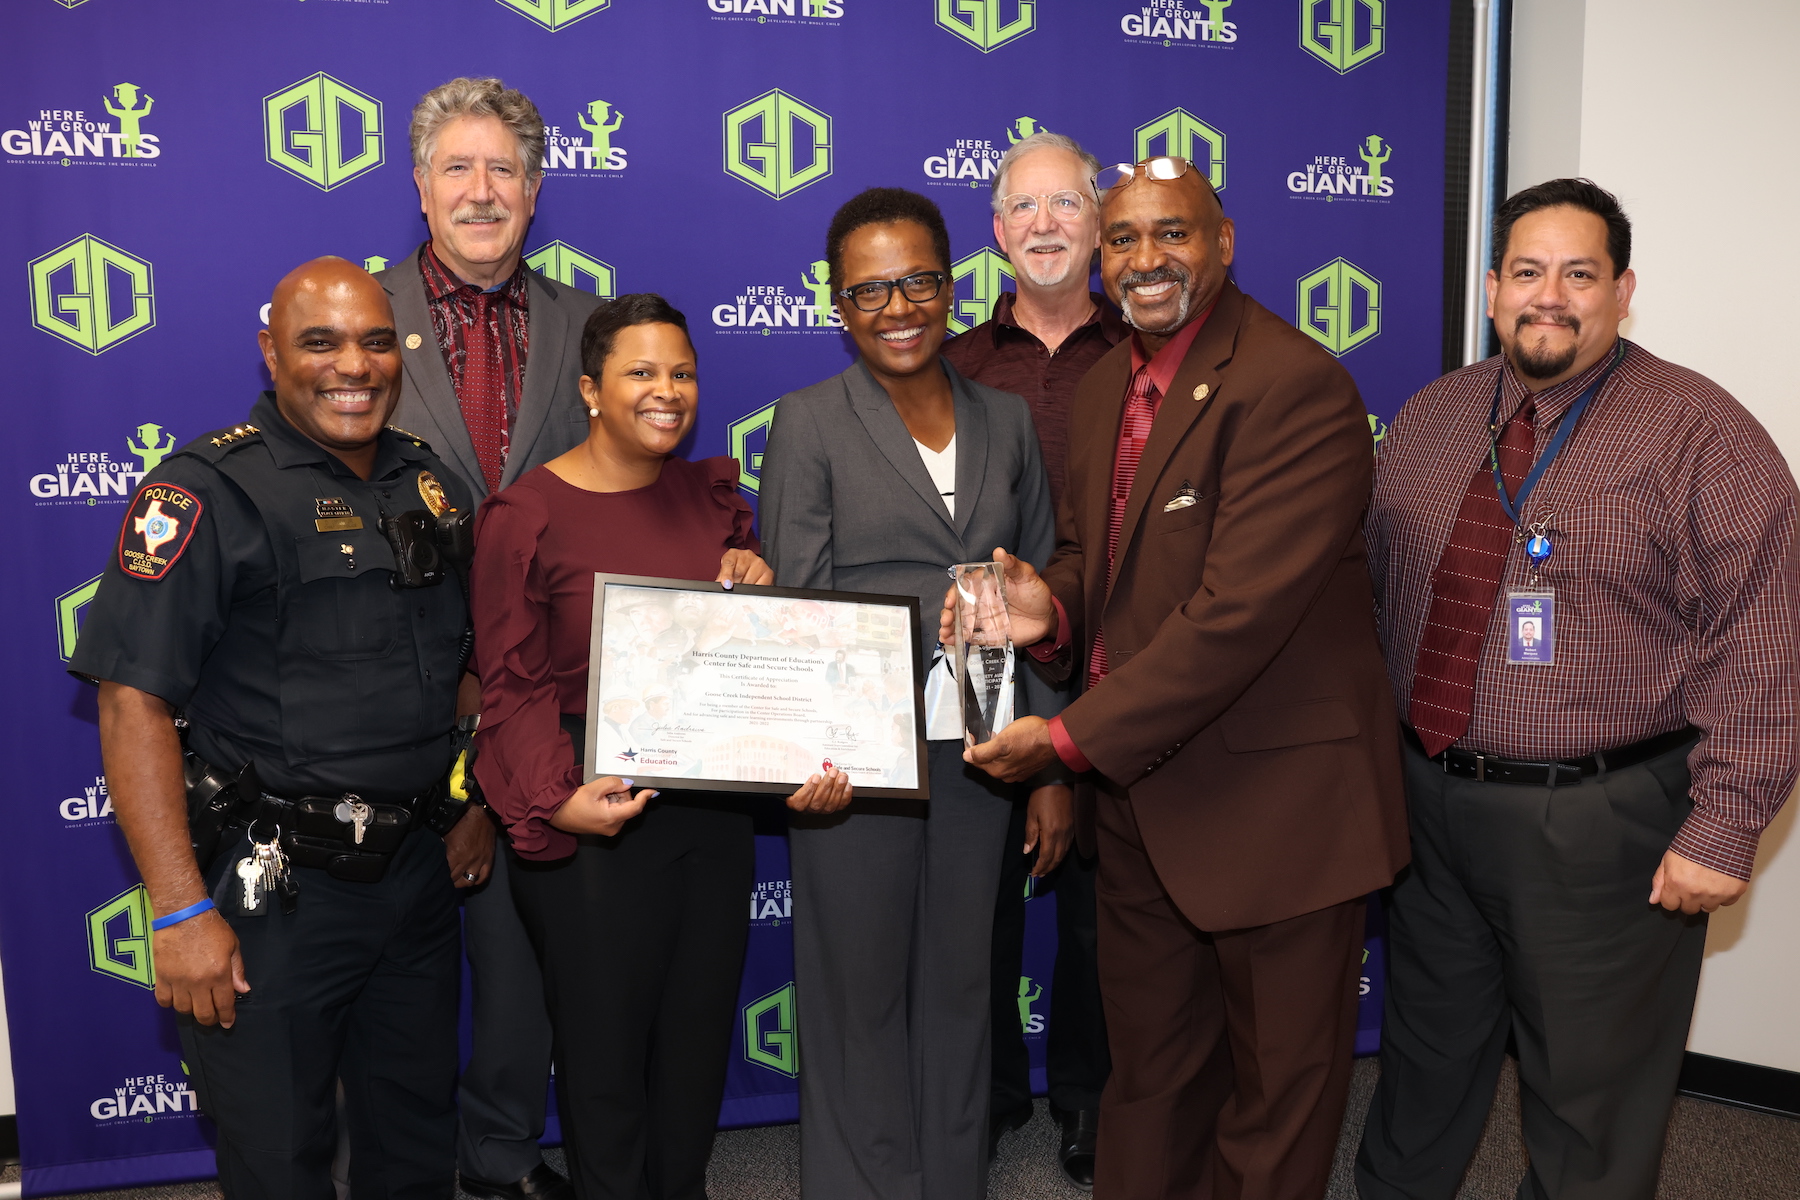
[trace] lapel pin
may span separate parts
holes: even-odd
[[[405,344],[408,349],[418,349],[422,343],[421,335],[414,333],[406,336]]]
[[[1193,392],[1193,397],[1195,401],[1204,401],[1210,393],[1209,385],[1201,384],[1196,387]]]

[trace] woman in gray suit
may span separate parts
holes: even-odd
[[[816,1200],[979,1200],[986,1188],[989,1078],[989,958],[994,902],[1014,790],[966,764],[953,687],[940,707],[927,700],[931,800],[918,803],[857,800],[841,815],[790,819],[800,1057],[803,1192]],[[1053,513],[1032,419],[1023,399],[965,379],[939,357],[953,292],[947,231],[936,205],[917,193],[885,187],[864,192],[840,207],[829,229],[826,255],[841,317],[861,356],[842,374],[780,399],[760,476],[764,550],[781,586],[918,595],[927,630],[934,630],[952,564],[987,559],[1001,545],[1042,566],[1053,547]],[[1066,849],[1072,825],[1068,787],[1048,777],[1029,790],[1037,825],[1055,859]],[[1019,656],[1017,712],[1049,716],[1064,702]]]

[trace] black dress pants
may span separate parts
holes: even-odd
[[[521,1179],[542,1162],[539,1139],[544,1133],[552,1038],[537,958],[514,905],[503,838],[497,846],[490,878],[479,888],[463,892],[464,950],[469,963],[472,1000],[472,1051],[458,1086],[458,1166],[462,1177],[505,1184]]]
[[[554,1035],[557,1095],[571,1178],[580,1200],[706,1200],[706,1171],[719,1115],[748,928],[745,903],[755,881],[753,826],[749,812],[698,806],[666,793],[614,838],[582,837],[574,856],[549,863],[510,857],[514,899],[542,965],[545,996]]]
[[[1097,862],[1072,847],[1054,872],[1038,881],[1039,893],[1053,891],[1056,899],[1057,953],[1053,970],[1046,1053],[1049,1101],[1065,1113],[1097,1109],[1111,1067],[1097,965],[1095,889]],[[1005,843],[994,927],[991,1004],[993,1036],[991,1111],[995,1118],[1028,1112],[1031,1105],[1029,1056],[1023,1037],[1022,987],[1039,987],[1039,981],[1024,984],[1022,964],[1026,917],[1026,889],[1038,852],[1019,853],[1025,841],[1026,805],[1015,804]]]
[[[1414,861],[1394,887],[1389,912],[1389,973],[1379,1083],[1369,1110],[1355,1174],[1363,1200],[1452,1200],[1480,1138],[1493,1098],[1509,1031],[1517,1043],[1523,1132],[1531,1165],[1517,1192],[1521,1200],[1651,1200],[1694,1003],[1706,932],[1705,915],[1685,916],[1647,904],[1652,876],[1691,806],[1687,762],[1691,742],[1641,764],[1557,789],[1452,778],[1410,745],[1403,752]]]
[[[250,992],[238,998],[236,1023],[230,1030],[178,1018],[181,1040],[202,1108],[218,1127],[217,1156],[221,1189],[230,1200],[334,1200],[331,1166],[337,1142],[336,1090],[343,1081],[351,1150],[348,1181],[357,1200],[450,1200],[455,1182],[456,1027],[460,987],[460,941],[457,906],[441,839],[422,829],[407,836],[379,883],[339,882],[321,870],[294,868],[300,891],[296,913],[227,918],[239,939]],[[214,883],[248,851],[244,842],[212,864],[208,882]]]

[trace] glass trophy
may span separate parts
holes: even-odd
[[[1006,607],[1003,567],[992,561],[956,565],[950,569],[956,590],[956,630],[953,660],[967,746],[987,741],[1014,719],[1014,650]]]

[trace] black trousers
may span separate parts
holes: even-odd
[[[615,838],[583,837],[573,857],[548,863],[511,857],[509,865],[517,908],[539,957],[554,1038],[558,1102],[572,1182],[581,1200],[705,1200],[705,1177],[720,1109],[748,927],[745,904],[755,881],[753,826],[749,813],[658,799]]]
[[[441,839],[417,830],[403,842],[380,883],[339,882],[317,869],[295,868],[301,895],[295,914],[227,918],[239,939],[250,992],[238,999],[236,1024],[229,1030],[179,1019],[180,1035],[202,1108],[218,1127],[217,1156],[221,1187],[228,1200],[334,1200],[330,1167],[337,1142],[336,1087],[343,1080],[351,1146],[349,1181],[356,1200],[448,1200],[455,1193],[456,1028],[460,986],[460,941],[457,906]],[[243,843],[213,864],[208,881],[214,883],[248,851]]]
[[[1098,863],[1072,846],[1059,867],[1038,883],[1039,892],[1053,891],[1056,897],[1057,953],[1053,972],[1046,1052],[1046,1070],[1050,1102],[1065,1112],[1096,1110],[1111,1067],[1097,966],[1095,885]],[[1023,1040],[1024,1005],[1041,983],[1024,981],[1022,962],[1026,915],[1026,889],[1038,852],[1024,854],[1026,807],[1019,803],[1014,809],[1005,844],[993,934],[991,1000],[993,1037],[991,1111],[996,1118],[1029,1111],[1031,1103],[1028,1050]]]
[[[498,843],[490,878],[479,888],[463,893],[464,949],[470,966],[473,1034],[472,1053],[458,1086],[458,1168],[463,1177],[492,1182],[511,1182],[522,1178],[542,1161],[538,1141],[544,1131],[552,1047],[552,1038],[537,958],[513,902],[503,836]]]
[[[1394,887],[1389,912],[1389,974],[1379,1084],[1369,1110],[1355,1175],[1363,1200],[1452,1200],[1481,1136],[1510,1031],[1517,1043],[1523,1130],[1531,1165],[1517,1192],[1521,1200],[1651,1200],[1690,1021],[1705,941],[1706,917],[1670,913],[1647,903],[1653,873],[1689,810],[1688,744],[1647,762],[1555,790],[1453,778],[1409,745],[1404,754],[1414,862]]]

